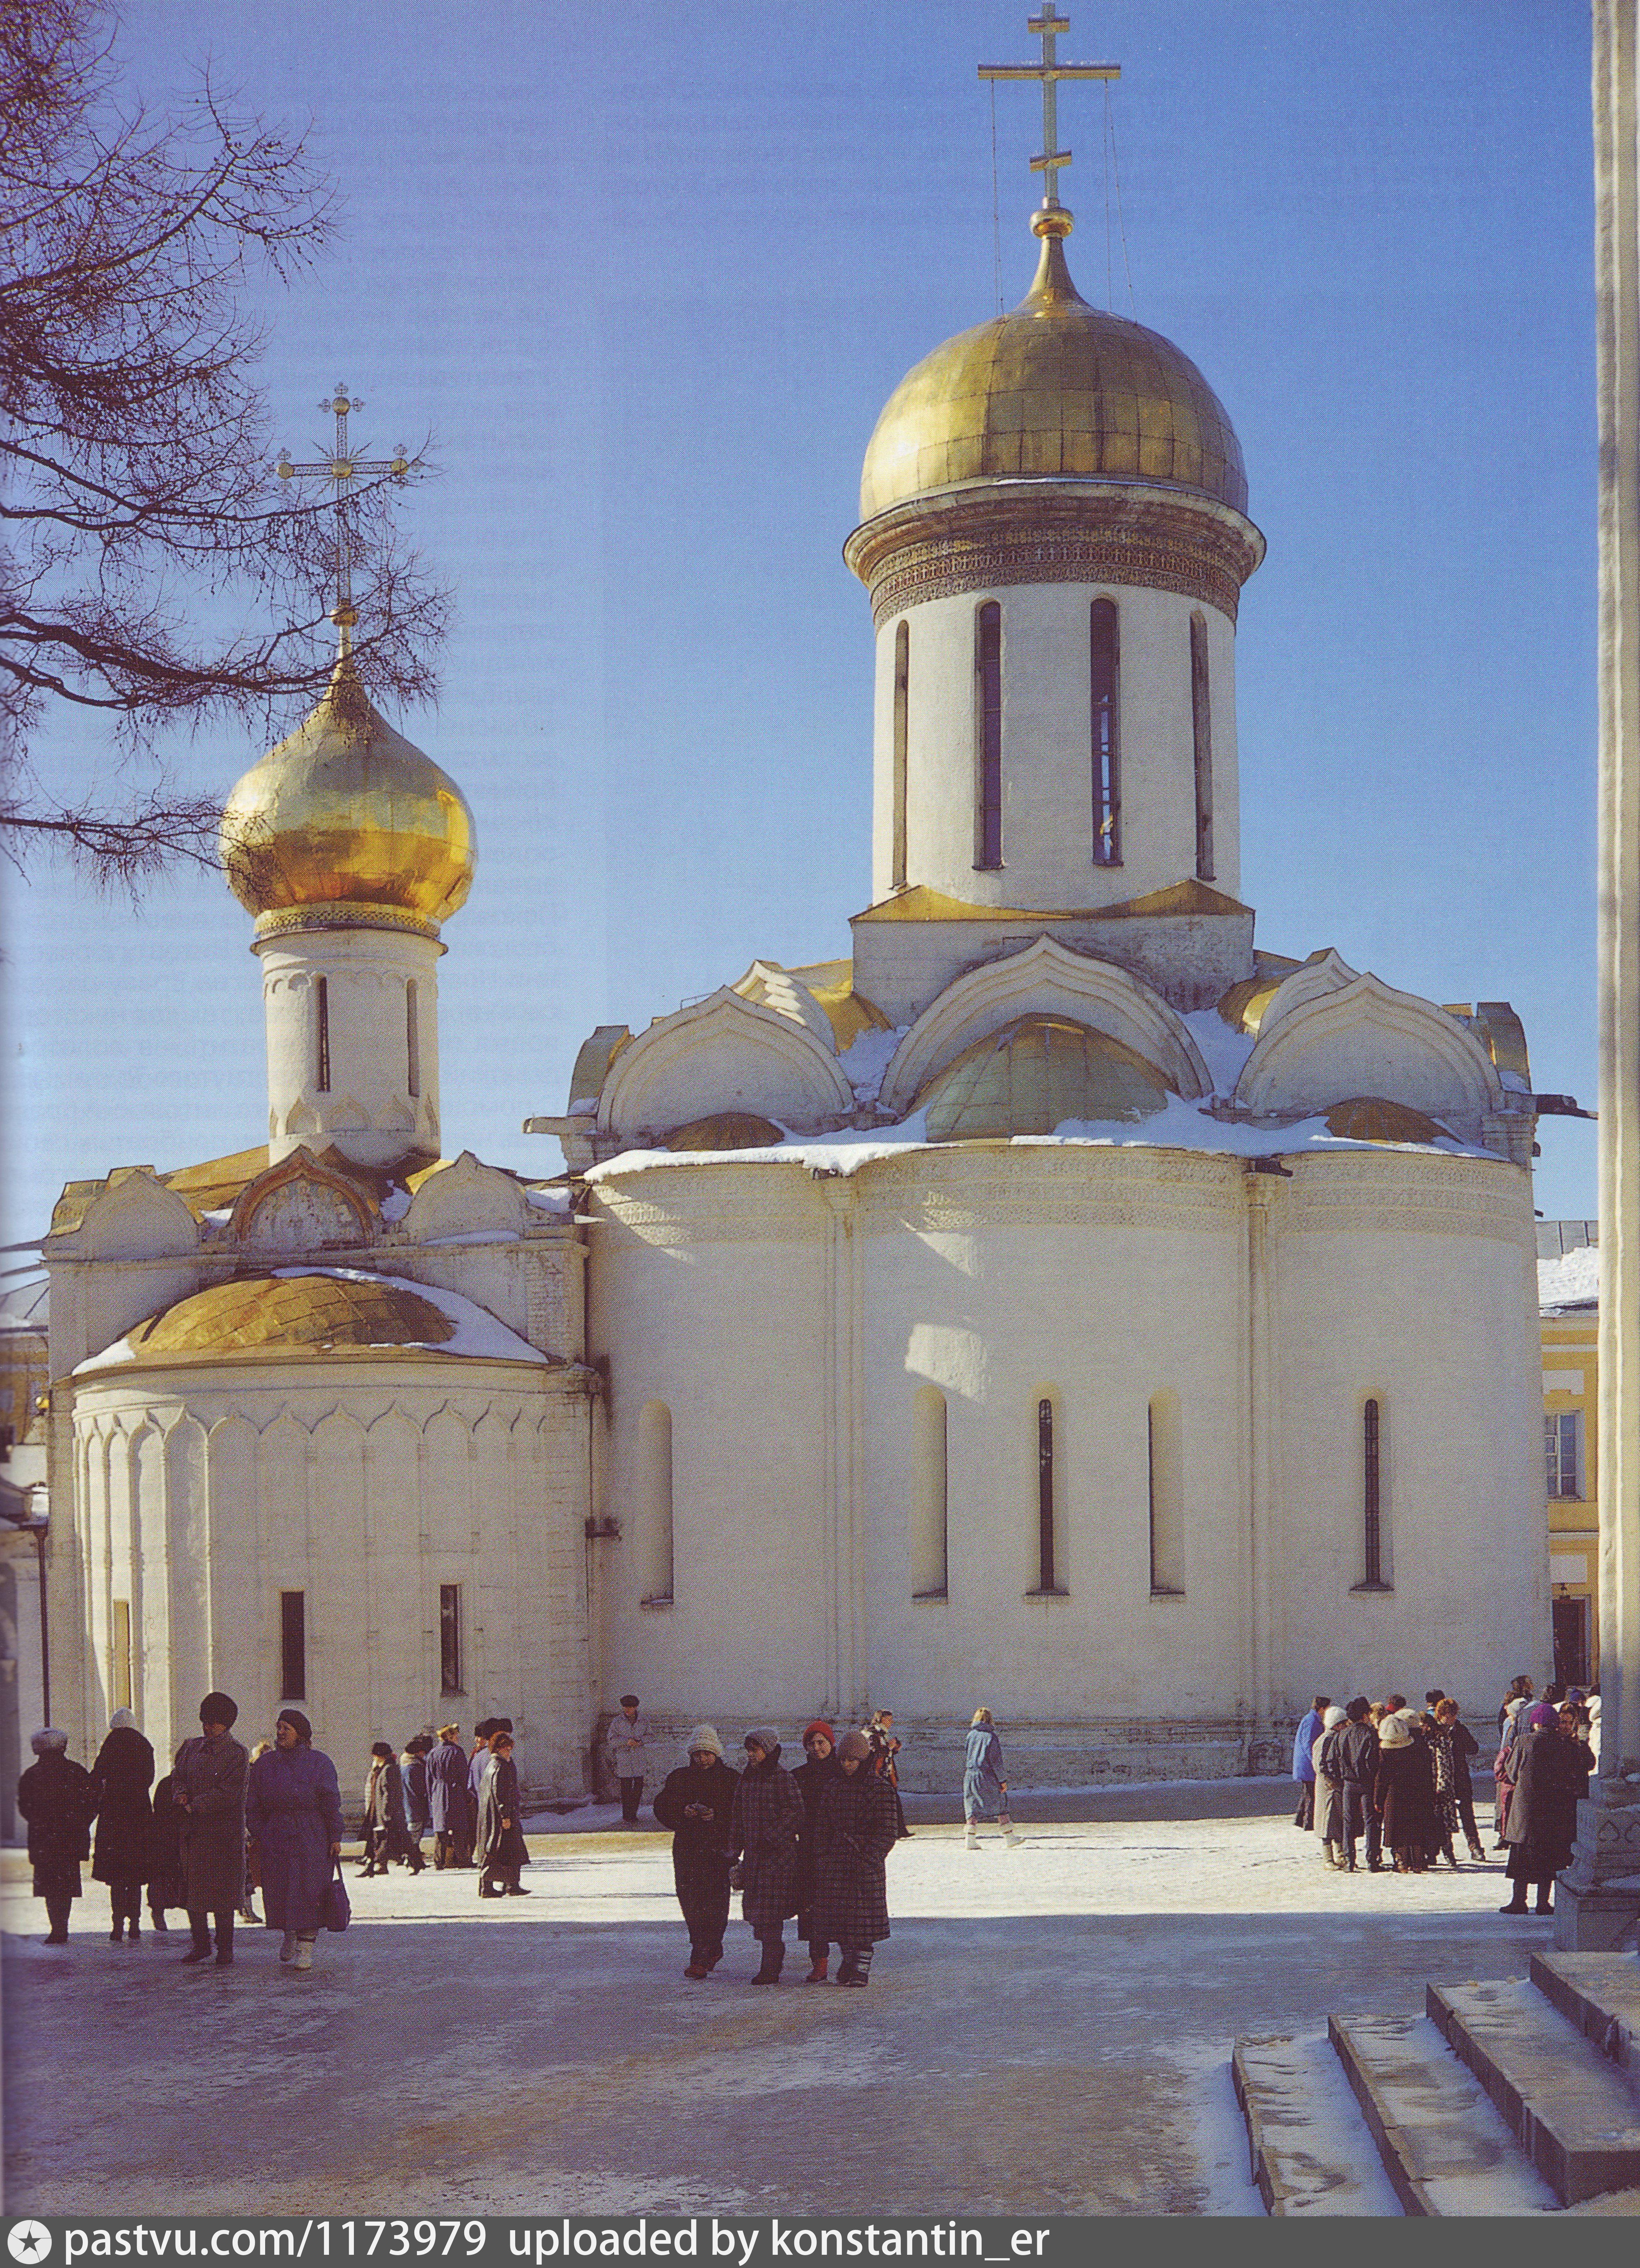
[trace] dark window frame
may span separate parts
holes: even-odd
[[[976,733],[975,867],[977,871],[999,871],[1004,865],[1002,790],[1002,609],[999,602],[989,600],[978,608],[975,617]]]
[[[1204,618],[1197,613],[1190,620],[1190,654],[1196,844],[1195,878],[1210,882],[1215,880],[1210,685],[1207,627]]]
[[[1092,821],[1092,865],[1112,869],[1122,864],[1121,833],[1120,696],[1120,620],[1115,601],[1103,597],[1092,602],[1090,612],[1090,679]]]
[[[460,1610],[460,1584],[450,1583],[439,1585],[439,1634],[441,1697],[453,1697],[464,1694]]]
[[[908,875],[908,624],[903,618],[895,628],[893,740],[892,887],[897,891],[906,887]]]
[[[281,1643],[281,1700],[290,1702],[306,1699],[306,1661],[305,1594],[304,1590],[282,1590],[280,1594]]]

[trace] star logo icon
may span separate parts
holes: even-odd
[[[51,2234],[43,2223],[36,2220],[23,2220],[13,2223],[8,2230],[6,2241],[11,2259],[32,2267],[48,2258],[51,2251],[53,2241]]]

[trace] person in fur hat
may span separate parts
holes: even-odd
[[[816,1828],[820,1799],[827,1786],[839,1772],[835,1730],[827,1720],[814,1720],[801,1735],[806,1761],[794,1771],[791,1776],[804,1800],[805,1822],[799,1854],[800,1867],[798,1897],[798,1937],[808,1945],[811,1970],[804,1983],[815,1984],[827,1981],[830,1942],[816,1935],[812,1920]]]
[[[1373,1789],[1373,1807],[1382,1822],[1382,1843],[1392,1852],[1396,1872],[1422,1874],[1427,1868],[1436,1822],[1434,1780],[1430,1749],[1416,1729],[1416,1713],[1403,1708],[1386,1714],[1379,1729],[1379,1756]]]
[[[173,1798],[183,1812],[180,1839],[192,1944],[184,1962],[202,1962],[211,1955],[210,1924],[215,1918],[217,1965],[233,1963],[233,1921],[244,1894],[245,1793],[248,1758],[245,1747],[231,1736],[239,1712],[237,1705],[227,1694],[214,1690],[200,1705],[201,1735],[181,1743],[173,1770]]]
[[[791,1776],[780,1764],[781,1744],[773,1728],[762,1727],[748,1732],[743,1743],[749,1761],[736,1785],[727,1854],[735,1870],[730,1881],[743,1891],[743,1914],[761,1947],[761,1962],[754,1984],[776,1984],[783,1964],[783,1918],[798,1911],[800,1837],[804,1816],[803,1800]]]
[[[725,1763],[720,1736],[710,1724],[700,1724],[688,1735],[688,1764],[672,1771],[654,1797],[652,1808],[657,1822],[672,1830],[674,1888],[690,1940],[690,1957],[684,1974],[692,1980],[704,1979],[721,1960],[730,1900],[730,1862],[725,1848],[731,1831],[738,1776]]]
[[[66,1945],[71,1902],[81,1894],[80,1864],[90,1855],[90,1823],[96,1812],[95,1794],[86,1769],[67,1757],[67,1734],[48,1726],[33,1733],[30,1745],[37,1761],[22,1773],[17,1787],[17,1808],[27,1824],[27,1852],[33,1872],[33,1894],[44,1902],[50,1927],[45,1944]]]
[[[868,1982],[875,1943],[890,1936],[886,1890],[886,1859],[899,1837],[893,1787],[871,1768],[871,1744],[864,1734],[849,1733],[838,1746],[838,1774],[827,1784],[821,1795],[817,1824],[812,1927],[823,1953],[831,1940],[839,1943],[841,1956],[836,1982],[841,1985],[864,1987]]]

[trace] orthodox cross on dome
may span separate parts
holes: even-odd
[[[1057,149],[1056,85],[1061,79],[1119,79],[1122,67],[1113,64],[1073,64],[1060,63],[1056,56],[1056,37],[1070,29],[1070,18],[1057,15],[1052,0],[1045,0],[1039,12],[1028,19],[1028,30],[1041,39],[1043,57],[1039,64],[978,66],[982,79],[1039,80],[1041,87],[1043,111],[1043,151],[1030,159],[1031,169],[1047,175],[1043,202],[1046,210],[1061,210],[1057,189],[1057,173],[1070,163],[1072,152]]]
[[[329,617],[339,631],[340,653],[344,657],[350,652],[351,632],[359,619],[352,598],[351,567],[356,549],[352,513],[354,494],[349,484],[361,475],[386,474],[401,482],[411,468],[401,445],[390,460],[368,459],[349,447],[348,416],[365,408],[362,398],[349,398],[344,381],[337,380],[333,397],[320,401],[319,408],[335,416],[335,440],[332,454],[305,462],[293,462],[282,448],[275,470],[282,480],[316,476],[327,480],[333,489],[335,519],[335,567],[336,600]]]

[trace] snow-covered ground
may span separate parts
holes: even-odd
[[[4,2102],[9,2212],[842,2212],[1244,2214],[1259,2212],[1225,2066],[1239,2033],[1319,2035],[1329,2010],[1418,2013],[1426,1979],[1519,1975],[1550,1925],[1503,1920],[1501,1865],[1408,1876],[1333,1874],[1287,1817],[1108,1820],[1031,1825],[1020,1847],[964,1850],[960,1828],[921,1823],[889,1861],[892,1928],[864,1992],[805,1987],[795,1953],[778,1991],[751,1989],[756,1951],[736,1918],[724,1964],[705,1984],[689,1983],[666,1836],[608,1829],[603,1808],[532,1836],[531,1897],[478,1905],[471,1873],[350,1882],[357,1921],[343,1938],[323,1937],[310,1976],[280,1970],[271,1934],[241,1930],[235,1968],[180,1968],[181,1935],[110,1945],[106,1891],[88,1881],[66,1950],[44,1948],[42,1911],[18,1880],[5,1888]]]

